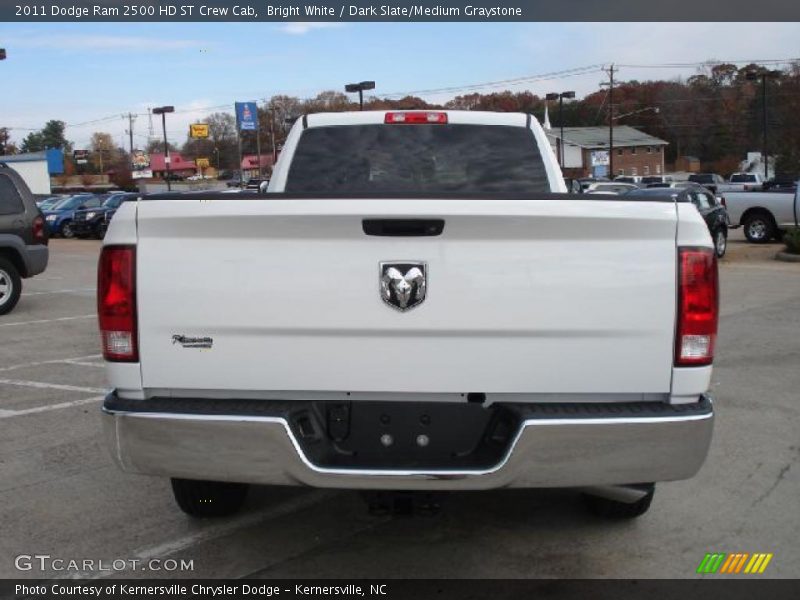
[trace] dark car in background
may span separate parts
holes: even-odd
[[[73,223],[75,211],[90,208],[95,208],[100,206],[101,202],[99,198],[93,194],[76,194],[78,195],[69,196],[62,200],[43,212],[47,226],[48,232],[51,236],[60,235],[65,238],[70,238],[74,237]]]
[[[763,183],[763,191],[796,191],[798,182],[800,176],[795,175],[793,176],[779,175],[768,180]]]
[[[713,241],[716,254],[720,259],[726,254],[728,230],[730,222],[726,207],[720,202],[713,192],[702,186],[689,184],[684,187],[675,187],[665,188],[657,187],[630,191],[628,195],[645,197],[650,196],[665,197],[676,197],[679,202],[691,202],[695,206],[707,225]]]
[[[0,163],[0,316],[9,313],[15,306],[20,298],[22,287],[22,279],[32,277],[43,272],[47,265],[49,256],[47,235],[44,218],[28,187],[16,171]]]
[[[100,238],[104,237],[106,231],[111,218],[116,211],[124,202],[135,200],[139,197],[138,193],[117,192],[108,195],[100,206],[75,211],[72,224],[73,232],[75,236],[80,238],[95,237]]]
[[[725,184],[726,180],[721,175],[714,173],[695,173],[688,176],[688,181],[695,183],[702,186],[715,193],[717,192],[718,186],[720,184]]]

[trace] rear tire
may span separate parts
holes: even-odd
[[[768,243],[775,236],[777,228],[773,218],[769,213],[759,211],[748,214],[742,222],[746,239],[751,243],[760,244]]]
[[[593,515],[609,519],[629,519],[636,518],[646,513],[650,507],[654,496],[655,486],[651,485],[647,494],[636,502],[631,503],[627,503],[602,497],[585,494],[584,498],[588,511]]]
[[[0,257],[0,316],[11,312],[19,300],[22,288],[22,280],[14,264],[4,257]]]
[[[173,492],[176,502],[183,512],[193,517],[200,518],[210,518],[228,516],[234,514],[240,510],[246,498],[249,488],[248,484],[238,483],[192,480],[171,478]]]

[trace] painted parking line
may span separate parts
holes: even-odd
[[[8,410],[0,409],[0,419],[15,417],[64,409],[82,405],[100,402],[104,400],[104,396],[95,396],[93,397],[50,405],[36,407],[28,409],[16,410]]]
[[[79,288],[58,290],[46,291],[26,292],[22,294],[22,297],[33,296],[56,294],[66,294],[75,293],[92,292],[96,292],[96,288]]]
[[[64,391],[71,391],[97,394],[98,393],[104,393],[106,390],[102,388],[95,388],[75,386],[63,384],[48,383],[28,380],[8,379],[0,378],[0,384],[46,389],[52,389]]]
[[[102,354],[94,354],[90,355],[86,355],[64,359],[53,359],[42,361],[37,361],[19,364],[6,367],[0,367],[0,372],[5,372],[13,370],[22,369],[39,366],[62,363],[75,364],[82,364],[83,361],[100,358]],[[102,363],[87,362],[84,364],[95,366],[102,366]]]
[[[4,323],[0,323],[0,327],[7,327],[28,325],[49,323],[83,319],[96,318],[96,314],[92,312],[92,314],[58,318],[50,319],[45,319],[29,321],[16,322]]]
[[[335,496],[338,492],[330,490],[314,490],[273,506],[269,506],[251,513],[216,524],[210,525],[192,533],[158,545],[137,550],[132,555],[142,563],[146,563],[150,560],[164,558],[196,545],[221,538],[232,533],[292,514],[318,504]],[[119,575],[131,569],[117,570],[99,575],[95,572],[79,573],[72,574],[72,579],[96,578],[101,579]],[[63,577],[62,573],[57,577]]]
[[[98,368],[104,368],[105,364],[101,362],[89,362],[77,360],[63,359],[65,360],[57,361],[58,363],[80,366],[84,366]]]

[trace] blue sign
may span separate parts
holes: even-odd
[[[256,131],[258,128],[258,116],[256,102],[235,102],[235,109],[238,129],[241,131]]]

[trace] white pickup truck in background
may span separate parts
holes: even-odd
[[[765,181],[760,173],[737,172],[732,174],[729,178],[727,182],[717,184],[716,193],[722,193],[761,190]]]
[[[669,198],[568,195],[555,158],[540,123],[526,114],[446,111],[397,111],[311,114],[294,123],[265,195],[165,195],[124,204],[111,223],[99,262],[98,305],[103,350],[112,387],[103,408],[110,449],[124,470],[169,477],[180,508],[194,516],[226,515],[240,508],[249,484],[298,485],[369,490],[477,490],[504,487],[569,487],[583,490],[594,513],[618,517],[636,517],[649,509],[655,482],[690,478],[707,457],[714,412],[708,395],[718,318],[717,266],[710,235],[695,206]]]

